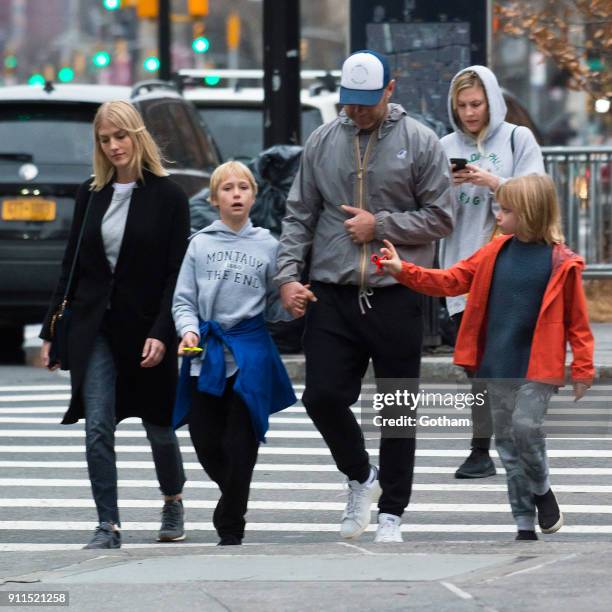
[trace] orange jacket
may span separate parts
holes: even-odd
[[[554,245],[552,255],[552,272],[544,294],[533,336],[527,375],[527,379],[563,386],[565,379],[565,363],[567,341],[571,345],[573,356],[571,367],[572,380],[591,384],[594,375],[593,358],[594,341],[589,324],[587,308],[581,277],[584,261],[564,245]],[[402,262],[402,270],[396,277],[398,281],[414,290],[433,296],[454,296],[470,293],[458,334],[453,363],[475,372],[481,363],[485,345],[487,303],[496,259],[501,247],[513,236],[503,236],[495,239],[470,256],[446,270],[428,269],[406,262]]]

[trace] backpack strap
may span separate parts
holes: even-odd
[[[520,126],[514,126],[514,127],[512,130],[510,140],[511,151],[513,156],[514,156],[515,149],[514,140],[515,132],[518,128]]]

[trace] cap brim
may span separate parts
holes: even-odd
[[[384,88],[376,90],[359,90],[342,87],[340,89],[340,96],[339,103],[343,105],[354,105],[373,106],[377,105],[380,101],[384,92]]]

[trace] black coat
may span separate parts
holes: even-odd
[[[109,306],[108,325],[111,347],[118,372],[116,413],[117,421],[134,415],[157,425],[170,425],[177,380],[177,338],[171,312],[171,306],[176,280],[187,245],[189,229],[189,211],[187,198],[182,189],[168,178],[145,172],[145,179],[133,190],[122,243],[115,270],[113,274],[106,258],[101,232],[101,222],[113,196],[112,181],[94,195],[86,222],[73,285],[71,304],[73,312],[68,341],[71,366],[72,399],[62,422],[67,425],[85,417],[81,389],[94,341]],[[50,339],[50,317],[62,299],[89,196],[90,181],[86,181],[78,190],[73,221],[63,262],[61,275],[41,332],[42,339]],[[166,352],[163,361],[154,368],[140,368],[143,347],[147,337],[159,339],[166,345]]]

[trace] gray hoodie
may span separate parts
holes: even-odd
[[[466,158],[469,163],[479,166],[503,179],[536,173],[541,174],[545,172],[541,152],[533,134],[526,126],[517,127],[505,121],[507,109],[501,89],[493,72],[484,66],[475,65],[462,70],[452,79],[448,99],[448,113],[454,132],[442,138],[440,142],[448,158]],[[454,187],[454,211],[455,223],[453,233],[442,241],[440,252],[440,268],[447,268],[468,257],[491,239],[495,226],[494,196],[487,187],[466,183]],[[461,131],[453,117],[450,92],[454,81],[465,71],[475,71],[484,84],[488,102],[490,119],[487,133],[481,145],[481,151],[477,149],[476,140],[471,134]],[[466,296],[447,298],[448,311],[451,316],[465,310]],[[511,136],[514,129],[514,155],[511,146]]]
[[[276,268],[277,241],[268,230],[253,226],[250,219],[237,233],[218,220],[193,235],[181,267],[175,290],[172,310],[177,332],[181,336],[190,331],[199,335],[199,320],[216,320],[224,330],[244,320],[263,313],[267,320],[291,320],[280,304],[278,291],[272,281]]]
[[[279,285],[299,279],[308,255],[312,254],[310,279],[328,283],[359,286],[363,292],[368,287],[388,286],[397,282],[391,275],[376,275],[376,267],[370,263],[371,253],[379,253],[383,237],[395,243],[402,258],[426,266],[434,264],[435,240],[450,233],[452,226],[452,197],[449,166],[435,133],[406,115],[406,111],[398,104],[389,104],[388,115],[377,130],[372,132],[362,159],[360,153],[359,130],[343,110],[337,118],[314,131],[306,142],[299,170],[288,196],[286,216],[283,223],[276,280]],[[352,242],[343,222],[351,217],[340,208],[341,203],[370,211],[376,218],[375,239],[368,244],[358,245]]]

